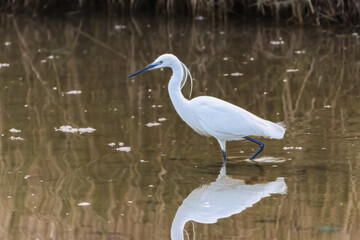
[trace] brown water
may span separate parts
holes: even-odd
[[[1,18],[0,39],[0,214],[2,221],[0,232],[0,239],[170,239],[170,231],[176,212],[178,217],[172,229],[193,239],[357,239],[360,234],[360,49],[359,29],[327,30],[235,22],[217,23],[180,19],[166,22],[160,19],[135,18],[129,19],[111,19],[67,17],[62,19],[13,18],[6,16]],[[226,175],[222,166],[222,156],[217,141],[199,136],[182,121],[173,108],[167,92],[167,83],[171,74],[170,70],[148,72],[128,80],[128,75],[152,62],[157,56],[166,52],[174,53],[188,66],[195,80],[193,96],[210,95],[229,101],[269,120],[286,122],[287,130],[284,140],[261,139],[266,145],[257,165],[245,161],[258,147],[249,141],[230,142],[227,146],[229,158]]]

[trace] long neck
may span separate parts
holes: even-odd
[[[171,66],[173,73],[168,85],[168,89],[171,100],[175,108],[179,115],[183,118],[183,114],[187,107],[188,100],[182,95],[181,88],[181,81],[183,77],[183,70],[181,65],[180,62],[176,62]]]

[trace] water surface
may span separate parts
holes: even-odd
[[[0,211],[2,219],[0,233],[1,239],[170,239],[170,232],[176,213],[182,209],[193,195],[201,189],[216,189],[199,205],[206,208],[215,207],[221,208],[219,217],[209,216],[203,221],[189,221],[184,226],[184,236],[197,239],[355,239],[359,236],[360,212],[360,129],[360,38],[356,29],[327,30],[237,22],[214,23],[209,20],[197,21],[183,19],[169,20],[140,18],[112,19],[69,17],[58,19],[45,19],[2,17],[0,32]],[[230,142],[227,146],[229,159],[226,172],[219,185],[222,156],[217,141],[199,136],[182,121],[173,108],[167,92],[167,84],[171,74],[170,70],[146,72],[130,80],[127,76],[150,63],[159,55],[168,52],[175,54],[190,70],[195,80],[193,96],[208,95],[226,100],[274,122],[284,121],[288,129],[283,140],[260,139],[267,145],[256,165],[246,161],[258,147],[249,141]],[[263,187],[281,181],[281,189],[267,189],[262,195]],[[236,209],[247,195],[260,196]],[[227,189],[232,189],[235,197],[227,197]],[[186,97],[190,88],[185,87],[183,92]],[[224,213],[226,208],[238,210]],[[247,189],[244,193],[236,189]]]

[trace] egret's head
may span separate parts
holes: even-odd
[[[169,54],[164,54],[160,56],[155,60],[155,61],[146,67],[130,75],[129,78],[134,76],[147,70],[161,68],[166,67],[170,67],[173,63],[174,61],[178,60],[175,55]]]

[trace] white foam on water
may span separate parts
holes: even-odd
[[[71,126],[67,125],[65,126],[60,126],[60,128],[55,128],[55,131],[60,131],[66,133],[81,133],[79,134],[87,133],[91,133],[97,130],[95,129],[90,127],[84,128],[75,128]]]
[[[78,206],[87,206],[92,205],[88,202],[82,202],[78,203]]]
[[[12,128],[8,131],[13,133],[17,133],[21,132],[21,130],[13,128]]]
[[[65,92],[65,94],[72,95],[77,95],[82,93],[82,91],[80,90],[70,90],[72,91]]]
[[[131,151],[131,147],[125,146],[124,147],[120,147],[115,149],[116,151],[120,151],[129,152]]]
[[[148,127],[152,127],[161,125],[161,124],[157,122],[152,122],[154,123],[147,123],[146,126]]]

